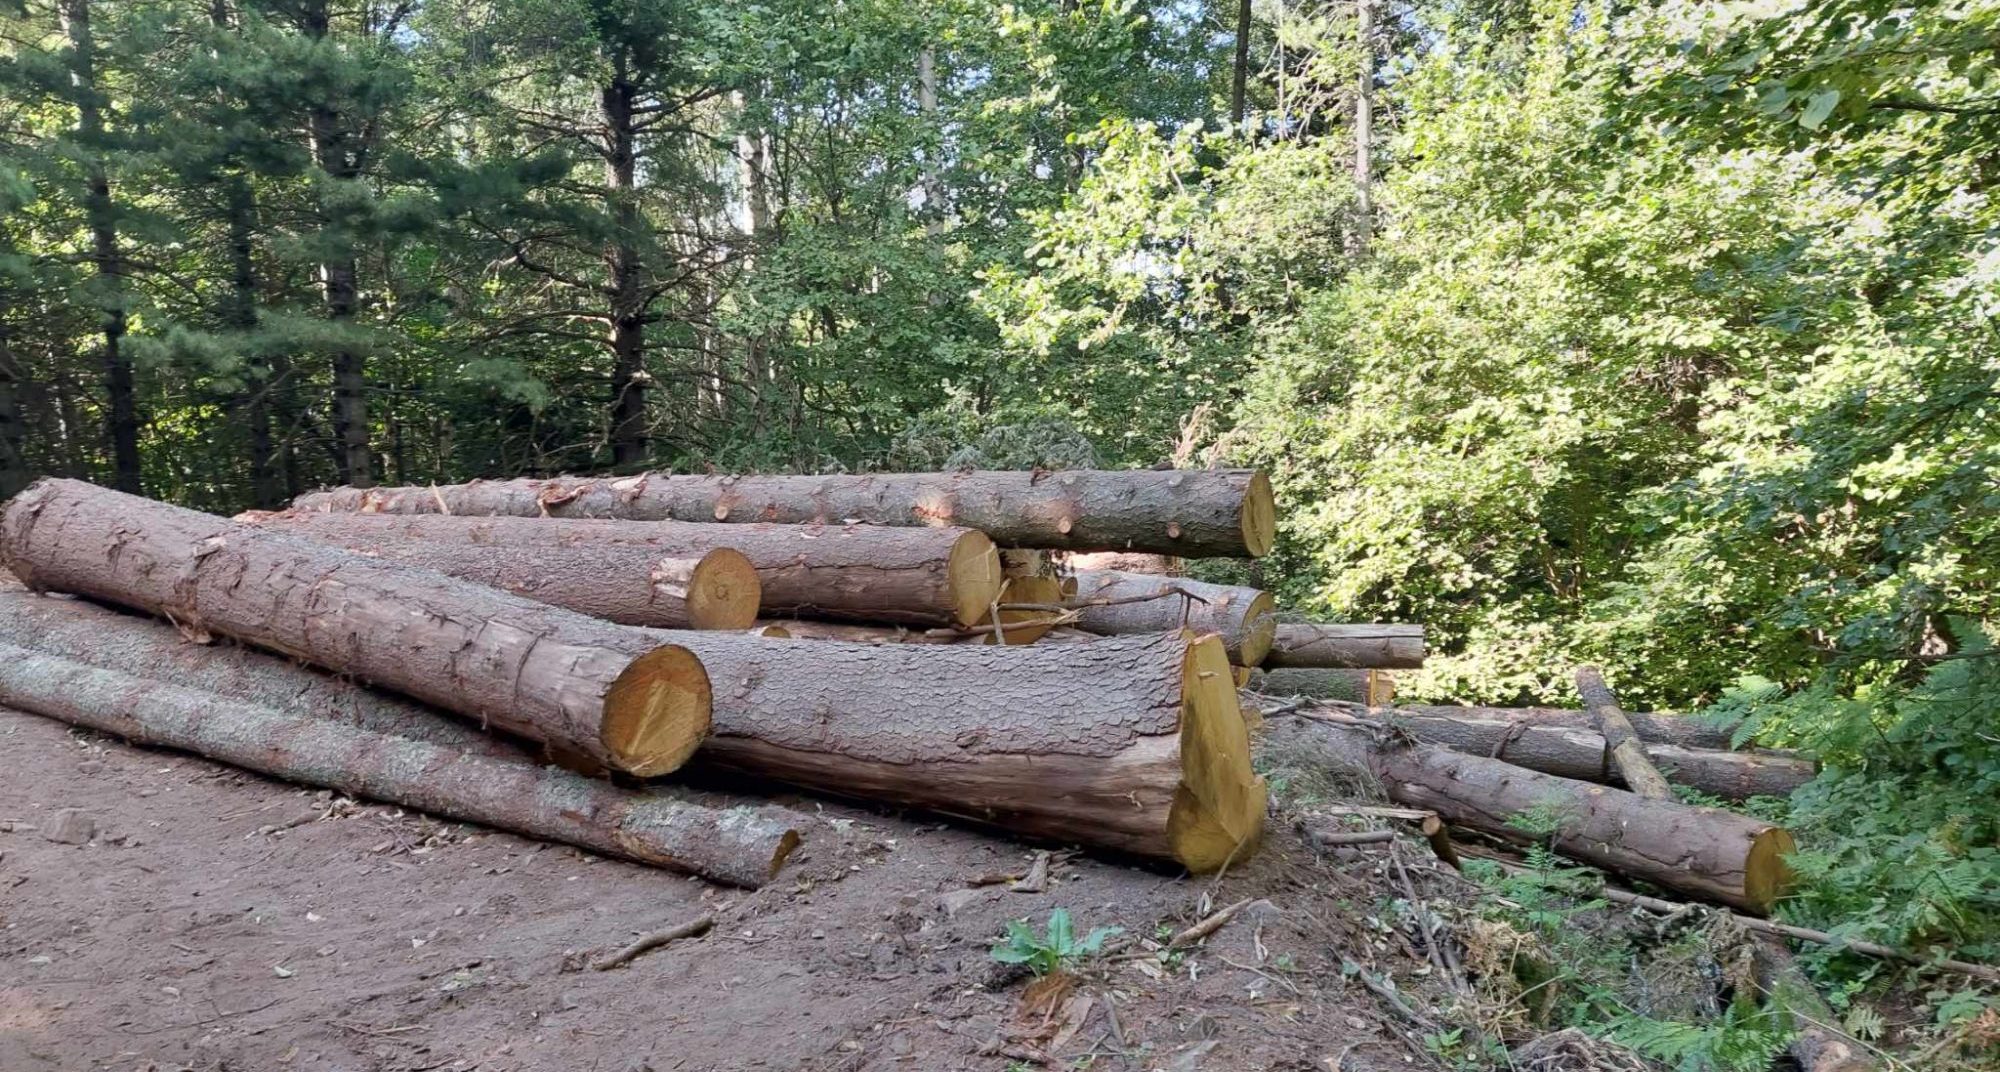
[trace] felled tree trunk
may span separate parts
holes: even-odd
[[[390,688],[543,743],[571,760],[646,775],[669,773],[688,757],[709,727],[709,684],[693,654],[650,632],[602,622],[478,585],[74,481],[40,481],[10,503],[0,518],[0,558],[31,588],[72,592],[167,616],[190,633],[219,632]]]
[[[771,879],[800,840],[798,831],[775,809],[712,808],[667,796],[623,791],[605,782],[538,765],[528,758],[483,754],[381,732],[305,713],[289,713],[0,643],[0,703],[150,745],[172,747],[284,779],[346,792],[752,888]]]
[[[1262,664],[1265,668],[1329,668],[1408,669],[1421,668],[1425,657],[1424,626],[1375,624],[1350,625],[1281,623],[1275,627],[1272,645]]]
[[[907,644],[944,645],[982,642],[990,637],[991,633],[969,633],[946,629],[930,629],[799,620],[769,620],[757,624],[775,631],[767,634],[772,637],[811,640],[829,640],[861,644]]]
[[[1645,747],[1598,668],[1584,665],[1576,670],[1575,679],[1583,702],[1603,740],[1612,762],[1617,768],[1626,786],[1639,795],[1656,799],[1673,799],[1673,792],[1666,778],[1653,763]]]
[[[1415,709],[1375,709],[1369,715],[1427,742],[1470,754],[1486,756],[1561,777],[1604,784],[1624,784],[1622,774],[1604,737],[1582,729],[1412,713]],[[1740,800],[1753,796],[1787,796],[1818,773],[1814,762],[1794,755],[1681,748],[1671,744],[1643,744],[1646,754],[1669,781],[1720,798]]]
[[[1142,552],[1107,551],[1103,552],[1082,552],[1069,555],[1064,565],[1073,571],[1104,570],[1172,577],[1185,576],[1185,560],[1176,556]]]
[[[727,547],[668,555],[646,547],[583,543],[554,546],[526,546],[468,540],[465,519],[442,517],[404,519],[409,525],[330,515],[317,515],[336,522],[360,522],[372,531],[341,531],[345,526],[293,525],[279,515],[249,515],[238,519],[384,559],[434,571],[616,623],[649,627],[736,630],[749,628],[758,615],[762,582],[748,557]],[[429,535],[394,530],[432,528]]]
[[[919,807],[1026,836],[1080,844],[1178,863],[1197,873],[1247,858],[1259,838],[1265,807],[1265,787],[1250,769],[1246,734],[1220,643],[1173,634],[1050,648],[877,645],[762,639],[703,633],[685,635],[715,682],[715,731],[697,756],[697,766],[748,774],[876,803]]]
[[[1077,626],[1085,631],[1106,635],[1128,635],[1169,631],[1183,628],[1220,635],[1234,664],[1255,667],[1268,653],[1275,626],[1274,603],[1269,593],[1253,588],[1209,584],[1185,579],[1105,571],[1078,572],[1078,592],[1070,604],[1078,610]]]
[[[1732,812],[1640,797],[1627,791],[1547,775],[1498,760],[1390,737],[1365,721],[1289,716],[1268,719],[1264,731],[1266,748],[1298,749],[1334,767],[1371,773],[1396,803],[1435,811],[1446,821],[1519,843],[1542,840],[1512,822],[1519,816],[1549,823],[1548,844],[1564,855],[1697,898],[1764,915],[1792,880],[1783,858],[1794,849],[1792,837],[1782,828]]]
[[[830,617],[892,623],[971,625],[986,615],[1002,583],[999,559],[991,541],[977,531],[955,528],[920,529],[854,525],[705,524],[669,521],[638,523],[625,521],[439,516],[382,516],[297,510],[258,517],[260,524],[352,547],[421,543],[451,543],[494,548],[585,550],[615,547],[670,557],[698,557],[720,550],[739,551],[755,569],[761,589],[758,603],[766,617]]]
[[[1396,714],[1506,722],[1534,726],[1563,727],[1595,732],[1593,720],[1587,711],[1564,708],[1532,707],[1491,707],[1444,705],[1407,705],[1396,708]],[[1668,713],[1626,713],[1641,741],[1676,745],[1685,748],[1727,749],[1731,746],[1732,726],[1710,724],[1693,716]],[[1793,755],[1783,751],[1763,750],[1765,755]],[[1347,710],[1347,714],[1380,714]]]
[[[1328,701],[1346,702],[1368,707],[1380,707],[1394,700],[1394,682],[1392,673],[1377,670],[1328,668],[1281,668],[1277,669],[1251,669],[1245,688],[1272,696],[1299,696]]]
[[[436,488],[340,489],[301,496],[294,505],[308,510],[664,520],[830,524],[849,521],[898,526],[959,526],[981,530],[1001,545],[1082,550],[1135,550],[1182,556],[1258,557],[1270,551],[1275,533],[1275,512],[1268,478],[1254,470],[1121,471],[1071,470],[1054,472],[968,472],[799,476],[715,476],[644,474],[625,478],[492,481]]]

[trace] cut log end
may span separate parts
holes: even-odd
[[[1259,591],[1250,603],[1244,617],[1244,628],[1237,657],[1238,663],[1246,667],[1256,667],[1264,661],[1275,641],[1277,623],[1274,597],[1269,592]]]
[[[947,560],[948,588],[953,607],[954,625],[969,626],[978,623],[987,616],[1001,589],[1004,574],[996,545],[984,533],[968,530],[952,546]]]
[[[1254,852],[1261,835],[1267,802],[1266,783],[1251,770],[1247,733],[1235,691],[1227,653],[1219,638],[1207,637],[1189,644],[1184,661],[1180,737],[1182,776],[1168,819],[1168,836],[1175,858],[1194,873],[1213,872]]]
[[[670,773],[686,763],[710,730],[712,693],[709,678],[697,656],[681,646],[665,645],[635,659],[617,678],[605,696],[601,742],[619,769],[642,778]]]
[[[1276,516],[1273,491],[1267,474],[1260,470],[1250,478],[1240,513],[1241,532],[1246,553],[1252,557],[1260,557],[1269,553],[1275,544]]]
[[[693,628],[707,630],[742,630],[751,628],[755,623],[762,596],[759,576],[750,558],[735,549],[719,548],[703,554],[688,584],[685,603],[689,623]]]
[[[1744,893],[1752,908],[1761,914],[1767,914],[1775,904],[1793,885],[1795,877],[1786,859],[1797,850],[1792,835],[1785,828],[1771,827],[1756,835],[1746,859],[1744,883]]]

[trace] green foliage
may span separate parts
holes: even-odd
[[[1763,1072],[1783,1051],[1792,1035],[1779,1011],[1733,1004],[1727,1005],[1714,1023],[1698,1025],[1631,1014],[1622,1015],[1603,1026],[1603,1035],[1679,1072]]]
[[[1105,941],[1123,932],[1119,927],[1097,927],[1080,939],[1076,937],[1067,908],[1056,908],[1051,911],[1043,935],[1039,937],[1025,920],[1010,921],[1005,939],[991,949],[991,957],[1000,963],[1026,965],[1037,977],[1074,970],[1083,960],[1101,953]]]

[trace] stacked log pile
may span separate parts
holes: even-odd
[[[1026,838],[1075,843],[1206,872],[1245,858],[1260,843],[1267,791],[1251,767],[1251,734],[1375,776],[1392,799],[1501,838],[1521,811],[1556,808],[1555,850],[1687,894],[1761,912],[1784,887],[1784,830],[1661,796],[1667,783],[1728,799],[1787,793],[1814,773],[1804,756],[1726,750],[1726,732],[1685,718],[1590,710],[1388,707],[1395,672],[1423,666],[1422,626],[1282,622],[1268,592],[1189,577],[1216,573],[1191,559],[1264,555],[1277,531],[1269,484],[1258,472],[1215,470],[565,479],[313,493],[284,511],[228,520],[58,479],[36,484],[0,513],[0,561],[38,593],[0,593],[0,702],[263,771],[751,885],[769,878],[799,835],[769,810],[710,808],[682,797],[639,794],[587,776],[664,777],[686,770],[746,791],[772,782],[881,805],[918,808]],[[1243,681],[1276,704],[1260,730],[1236,690]]]

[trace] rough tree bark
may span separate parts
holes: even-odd
[[[1401,729],[1424,741],[1474,755],[1487,756],[1552,775],[1602,784],[1623,784],[1623,776],[1604,737],[1585,729],[1415,713],[1410,708],[1368,711],[1370,720]],[[1741,800],[1754,796],[1786,796],[1816,776],[1816,763],[1794,755],[1684,748],[1669,744],[1636,744],[1672,782],[1724,799]],[[1330,713],[1353,718],[1353,713],[1335,708]],[[1657,799],[1672,799],[1672,791]]]
[[[1268,668],[1328,668],[1413,669],[1422,667],[1426,651],[1423,625],[1356,624],[1352,625],[1279,623],[1275,630],[1272,645],[1262,665]]]
[[[1793,839],[1784,829],[1732,812],[1640,797],[1626,791],[1542,774],[1506,762],[1387,736],[1365,721],[1316,717],[1276,717],[1266,720],[1263,745],[1268,749],[1297,749],[1335,767],[1372,773],[1395,803],[1434,811],[1447,821],[1515,842],[1538,840],[1509,822],[1524,813],[1545,815],[1556,824],[1547,842],[1559,853],[1699,899],[1730,905],[1763,916],[1792,881],[1783,857],[1793,851]]]
[[[1246,95],[1252,10],[1252,0],[1239,0],[1236,16],[1230,104],[1230,119],[1232,128],[1240,128],[1246,113]]]
[[[1259,669],[1252,668],[1244,687],[1270,696],[1298,696],[1327,701],[1347,702],[1368,707],[1381,707],[1392,702],[1395,694],[1393,674],[1379,670],[1332,668],[1293,668]]]
[[[1073,571],[1104,570],[1172,577],[1186,576],[1185,560],[1175,556],[1141,552],[1112,552],[1077,552],[1068,556],[1064,564]]]
[[[1396,708],[1393,713],[1463,719],[1499,721],[1537,726],[1566,727],[1595,733],[1595,724],[1589,713],[1580,709],[1536,707],[1490,707],[1447,705],[1408,705]],[[1693,716],[1662,712],[1649,714],[1628,713],[1627,717],[1643,742],[1675,745],[1685,748],[1726,749],[1731,747],[1733,726],[1712,724]],[[1377,718],[1385,713],[1356,710],[1349,713]],[[1796,755],[1782,750],[1761,750],[1766,755]]]
[[[1210,584],[1185,579],[1106,571],[1079,571],[1077,594],[1068,604],[1078,609],[1077,627],[1100,635],[1126,635],[1167,631],[1185,627],[1200,633],[1218,633],[1223,639],[1232,663],[1255,667],[1269,652],[1276,623],[1274,602],[1267,592],[1251,588]]]
[[[484,754],[354,726],[314,715],[259,706],[0,643],[0,703],[142,743],[180,749],[272,776],[390,802],[751,888],[771,880],[801,838],[782,812],[745,807],[713,808],[667,796],[620,790],[606,782],[539,765],[526,757]]]
[[[471,546],[549,549],[624,547],[672,557],[696,556],[722,548],[741,552],[756,569],[765,614],[921,624],[972,624],[985,615],[1000,587],[1000,563],[991,541],[976,531],[961,529],[908,529],[873,526],[723,525],[676,522],[636,522],[505,517],[371,516],[298,510],[261,517],[258,523],[352,547],[415,542],[444,542]]]
[[[1575,679],[1582,699],[1604,741],[1610,757],[1628,787],[1639,795],[1655,799],[1673,799],[1672,789],[1667,780],[1653,764],[1636,732],[1598,668],[1583,665],[1576,670]]]
[[[1179,634],[1115,639],[1061,648],[931,647],[778,640],[704,633],[678,635],[701,657],[715,684],[715,731],[697,756],[697,765],[748,774],[869,801],[919,807],[1027,836],[1082,844],[1179,863],[1194,871],[1211,871],[1254,850],[1265,810],[1264,784],[1250,769],[1246,734],[1219,642]]]
[[[1261,472],[1249,470],[1117,471],[1076,470],[1053,472],[963,472],[803,476],[713,476],[646,474],[625,478],[492,481],[436,488],[341,489],[302,496],[294,504],[303,510],[737,522],[834,523],[848,521],[901,526],[961,526],[981,530],[1000,545],[1085,550],[1137,550],[1187,556],[1261,556],[1270,550],[1276,530],[1270,483]]]
[[[458,518],[366,519],[317,515],[330,521],[359,522],[367,531],[345,532],[332,525],[291,525],[280,515],[247,515],[238,520],[384,559],[434,571],[619,624],[666,628],[740,630],[749,628],[757,618],[761,585],[750,559],[726,546],[698,553],[666,554],[644,546],[578,542],[556,546],[528,546],[486,543],[464,538],[466,527],[487,522]],[[430,534],[402,535],[404,528],[430,528]]]
[[[649,455],[649,432],[646,419],[646,395],[651,382],[646,369],[644,332],[649,298],[646,285],[646,267],[638,245],[645,226],[636,198],[637,87],[629,76],[623,51],[616,56],[613,76],[600,92],[600,116],[603,125],[605,186],[615,230],[605,249],[610,307],[608,344],[614,361],[610,403],[610,435],[614,465],[622,470],[643,465]]]
[[[72,592],[164,615],[192,633],[219,632],[394,689],[548,745],[560,756],[643,775],[669,773],[689,756],[709,727],[709,683],[694,655],[650,632],[602,622],[478,585],[73,481],[46,478],[0,511],[0,560],[31,588]]]

